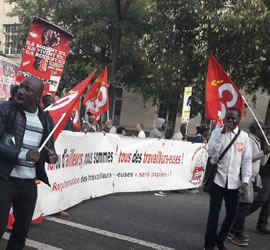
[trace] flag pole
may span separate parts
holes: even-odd
[[[243,95],[241,95],[242,98],[250,111],[258,125],[258,126],[261,131],[268,146],[270,146],[270,145],[264,131],[263,130],[255,114],[248,103]]]
[[[109,108],[107,111],[107,121],[110,120],[109,115]]]
[[[54,127],[52,131],[51,131],[49,135],[46,139],[42,145],[38,150],[40,152],[41,152],[43,148],[44,148],[48,141],[51,137],[60,124],[62,120],[63,120],[66,115],[66,113],[63,113],[61,117],[57,123]]]

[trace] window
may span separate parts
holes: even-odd
[[[18,25],[4,25],[4,33],[5,37],[4,46],[4,53],[7,55],[16,55],[17,53],[17,49],[14,43],[14,37],[16,34],[18,29]]]
[[[171,111],[167,104],[161,102],[159,105],[159,108],[158,117],[163,118],[168,121],[168,125],[170,128],[174,128],[175,127],[176,117],[176,112],[175,110],[171,108]]]

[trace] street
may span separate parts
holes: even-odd
[[[72,250],[103,250],[107,249],[114,250],[160,249],[169,250],[173,249],[182,250],[203,250],[203,243],[204,233],[208,210],[208,195],[201,191],[197,194],[191,194],[185,191],[178,192],[180,193],[166,192],[166,197],[155,196],[152,192],[142,193],[127,193],[111,195],[85,201],[78,205],[68,210],[70,217],[64,218],[57,215],[45,217],[43,223],[32,225],[30,230],[29,237],[30,241],[24,249],[48,249],[55,250],[59,249]],[[256,232],[256,222],[258,211],[247,219],[246,228],[246,232],[250,237],[250,245],[245,249],[252,250],[270,250],[270,237],[262,235]],[[229,250],[235,250],[240,248],[227,241],[226,244]],[[0,249],[5,249],[6,240],[2,240],[0,244]],[[224,211],[222,211],[222,219],[224,215]],[[6,239],[9,234],[5,234]]]

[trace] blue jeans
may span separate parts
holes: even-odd
[[[227,237],[233,223],[237,214],[238,208],[238,189],[231,190],[226,188],[223,188],[214,183],[213,184],[210,191],[210,206],[205,236],[205,242],[204,247],[213,247],[216,245],[222,245]],[[217,235],[217,230],[220,212],[223,200],[224,198],[226,210],[226,215],[220,230]]]

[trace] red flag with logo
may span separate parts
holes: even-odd
[[[240,92],[232,81],[217,61],[212,54],[210,54],[208,64],[208,70],[206,82],[205,105],[205,114],[206,120],[212,120],[216,121],[217,126],[223,126],[223,122],[227,109],[233,107],[239,109],[242,116],[244,105],[243,107],[244,102],[242,96]]]
[[[108,94],[107,73],[107,67],[105,67],[101,74],[97,77],[96,81],[92,84],[87,93],[83,101],[83,103],[87,110],[89,109],[95,112],[99,116],[105,112],[109,109]]]
[[[91,75],[76,86],[65,95],[47,108],[44,110],[48,111],[52,118],[54,122],[54,126],[58,122],[65,112],[65,116],[55,131],[54,136],[54,140],[56,140],[60,132],[64,126],[73,108],[78,102],[80,98],[80,97],[88,85],[90,81],[94,75],[96,71],[95,69],[94,71]]]

